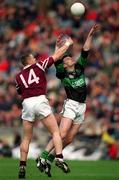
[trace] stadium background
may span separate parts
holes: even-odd
[[[21,139],[22,128],[21,125],[22,123],[20,118],[21,112],[21,100],[16,91],[14,81],[15,74],[20,70],[20,66],[19,59],[20,55],[29,50],[30,50],[39,57],[43,59],[50,55],[54,52],[54,47],[57,36],[62,32],[72,36],[74,43],[73,55],[75,59],[80,53],[81,49],[91,25],[97,22],[102,26],[101,31],[96,34],[93,41],[93,45],[89,56],[88,63],[85,73],[88,89],[86,119],[84,124],[77,135],[74,141],[64,152],[66,159],[77,159],[93,160],[104,159],[119,159],[119,1],[117,0],[82,0],[86,6],[86,14],[80,18],[81,19],[72,17],[66,8],[74,1],[68,0],[10,0],[0,0],[0,157],[18,157],[19,146]],[[53,67],[47,71],[48,89],[48,97],[53,108],[53,111],[59,121],[59,113],[62,107],[62,104],[65,97],[65,93],[59,81],[55,76],[55,68]],[[29,157],[36,157],[48,141],[50,137],[39,121],[35,122],[34,135],[30,148]]]

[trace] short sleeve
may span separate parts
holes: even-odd
[[[90,51],[86,51],[82,50],[81,53],[80,57],[78,58],[77,63],[83,66],[84,67],[87,63],[87,59],[89,52]]]
[[[52,56],[50,57],[47,58],[47,59],[40,61],[39,59],[38,63],[42,70],[43,69],[44,70],[50,67],[50,65],[51,67],[53,63],[54,65],[54,60]]]

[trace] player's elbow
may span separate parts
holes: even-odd
[[[52,56],[54,60],[54,62],[55,62],[61,58],[61,56],[57,54],[53,54]]]
[[[89,51],[90,49],[90,47],[88,46],[83,46],[83,51]]]
[[[61,131],[60,134],[63,141],[67,135],[67,131]]]

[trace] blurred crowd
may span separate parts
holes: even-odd
[[[85,70],[88,89],[86,118],[84,124],[80,130],[76,138],[76,142],[85,145],[87,149],[87,154],[91,154],[95,151],[99,150],[103,153],[100,158],[107,159],[119,159],[119,1],[117,0],[88,0],[83,1],[86,8],[86,13],[81,17],[74,17],[70,14],[69,7],[73,1],[69,0],[39,0],[17,0],[19,1],[11,0],[0,0],[0,130],[4,127],[9,128],[18,128],[22,125],[21,118],[21,99],[17,94],[15,87],[15,76],[21,68],[20,61],[20,55],[29,50],[33,52],[38,57],[36,58],[44,59],[53,53],[55,45],[56,39],[60,33],[67,34],[73,38],[74,43],[73,52],[72,52],[75,59],[79,56],[87,35],[92,25],[98,22],[101,26],[101,30],[95,34],[91,50],[88,59],[88,63]],[[55,69],[53,65],[47,72],[48,87],[48,91],[47,95],[54,112],[58,121],[60,120],[59,114],[61,110],[63,102],[66,97],[64,90],[59,80],[55,76]],[[4,138],[1,138],[0,143],[0,155],[2,155],[4,144]],[[42,128],[40,121],[37,121],[35,127]]]

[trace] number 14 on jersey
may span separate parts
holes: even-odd
[[[26,88],[30,87],[28,86],[35,82],[37,85],[39,82],[40,78],[36,76],[36,75],[33,69],[30,69],[28,78],[28,82],[26,82],[26,81],[22,74],[20,76],[21,79],[23,84],[24,84],[25,88]]]

